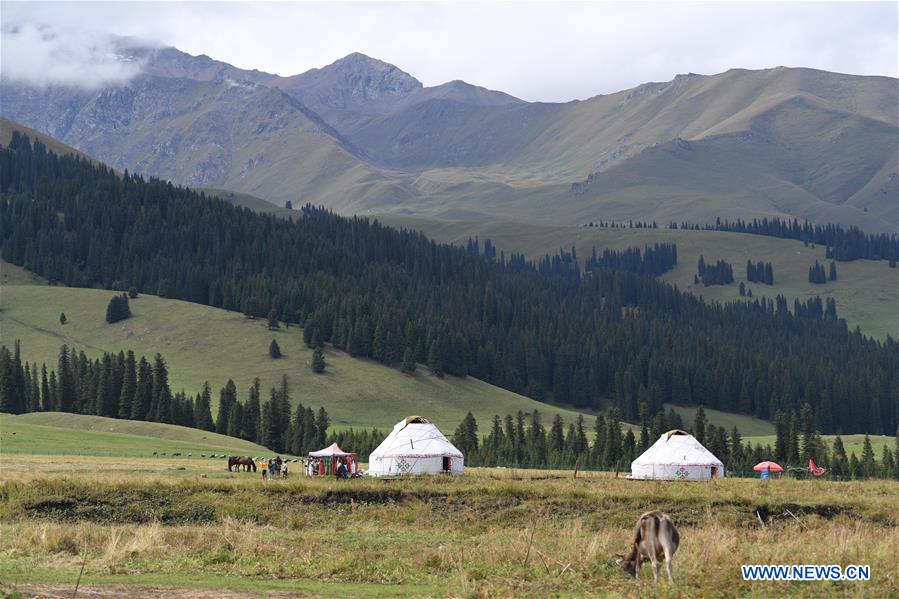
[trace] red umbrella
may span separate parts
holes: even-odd
[[[783,472],[783,467],[776,463],[771,461],[764,461],[757,464],[752,468],[756,471]]]

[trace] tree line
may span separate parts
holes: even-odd
[[[882,343],[849,330],[844,321],[811,310],[796,314],[765,298],[724,305],[712,304],[641,274],[603,267],[584,274],[573,251],[532,263],[519,255],[493,257],[432,241],[417,232],[393,229],[367,219],[342,217],[308,206],[288,220],[260,214],[157,180],[117,173],[72,156],[57,156],[19,134],[0,153],[0,231],[2,257],[49,279],[75,286],[121,286],[261,317],[274,313],[280,321],[302,325],[313,348],[329,342],[355,356],[375,359],[386,365],[410,367],[423,362],[436,374],[472,376],[536,399],[595,409],[615,406],[625,420],[635,421],[642,400],[654,415],[664,403],[695,404],[767,418],[809,402],[824,432],[891,432],[896,426],[899,347],[892,338]]]
[[[623,250],[611,250],[607,248],[598,254],[596,248],[592,248],[592,254],[586,261],[584,267],[585,271],[590,272],[597,270],[610,270],[628,272],[655,277],[671,270],[677,265],[677,249],[675,244],[667,243],[657,243],[652,246],[645,246],[642,251],[638,248],[631,248]],[[572,247],[572,256],[576,255]],[[564,255],[561,249],[560,254]]]
[[[880,260],[888,260],[891,267],[895,267],[896,261],[899,257],[899,238],[894,234],[868,234],[853,226],[846,230],[838,224],[814,225],[807,221],[800,224],[796,218],[790,221],[775,217],[771,218],[755,219],[750,222],[739,219],[732,221],[717,219],[715,224],[670,223],[667,228],[690,230],[710,230],[743,233],[804,241],[805,245],[814,244],[826,246],[826,258],[840,261],[850,261],[859,259]]]
[[[628,472],[632,461],[644,452],[666,432],[672,429],[688,430],[719,459],[731,474],[753,475],[753,465],[766,460],[775,460],[787,468],[806,469],[810,457],[820,466],[828,468],[829,477],[838,479],[899,478],[899,437],[894,451],[885,445],[878,463],[869,438],[866,434],[861,459],[854,454],[847,456],[841,437],[837,436],[828,448],[816,426],[811,406],[804,404],[801,418],[789,413],[778,413],[776,420],[777,432],[775,447],[745,441],[736,426],[730,431],[709,423],[702,407],[697,410],[692,426],[687,429],[679,415],[672,410],[650,416],[647,405],[640,406],[640,423],[637,433],[631,427],[624,432],[617,409],[596,416],[592,429],[594,439],[590,442],[583,415],[567,426],[557,414],[547,428],[539,412],[495,415],[486,434],[480,434],[476,418],[470,412],[454,431],[452,443],[462,451],[468,466],[493,466],[575,468]]]
[[[64,345],[60,349],[56,370],[22,361],[20,342],[16,341],[12,352],[4,345],[0,347],[0,411],[13,414],[54,411],[174,424],[227,435],[256,443],[278,452],[299,455],[327,446],[330,420],[323,406],[316,411],[301,404],[292,407],[287,375],[283,375],[280,386],[271,388],[267,398],[263,398],[259,378],[255,379],[243,401],[239,400],[235,383],[230,378],[220,391],[216,419],[212,415],[212,389],[207,381],[194,397],[182,391],[173,393],[168,382],[169,366],[160,354],[149,360],[143,356],[138,359],[133,351],[108,353],[93,359]],[[354,440],[367,438],[354,432]]]

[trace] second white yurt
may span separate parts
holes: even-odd
[[[724,464],[691,435],[683,430],[673,430],[664,434],[631,464],[631,479],[666,480],[708,480],[724,477]]]
[[[439,430],[434,424],[419,416],[410,416],[396,424],[392,431],[378,447],[370,454],[367,474],[371,476],[391,476],[438,473],[459,474],[464,473],[464,456]]]

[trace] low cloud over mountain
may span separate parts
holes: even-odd
[[[2,60],[0,70],[4,79],[37,86],[61,85],[92,89],[127,81],[140,72],[140,64],[129,56],[120,54],[115,38],[111,36],[98,36],[81,29],[60,28],[31,23],[12,24],[2,26]]]

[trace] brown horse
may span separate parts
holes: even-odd
[[[251,457],[243,456],[244,457],[236,456],[230,456],[228,459],[228,471],[232,472],[232,466],[236,466],[238,472],[241,471],[241,467],[248,472],[252,469],[255,473],[257,469],[255,462]]]

